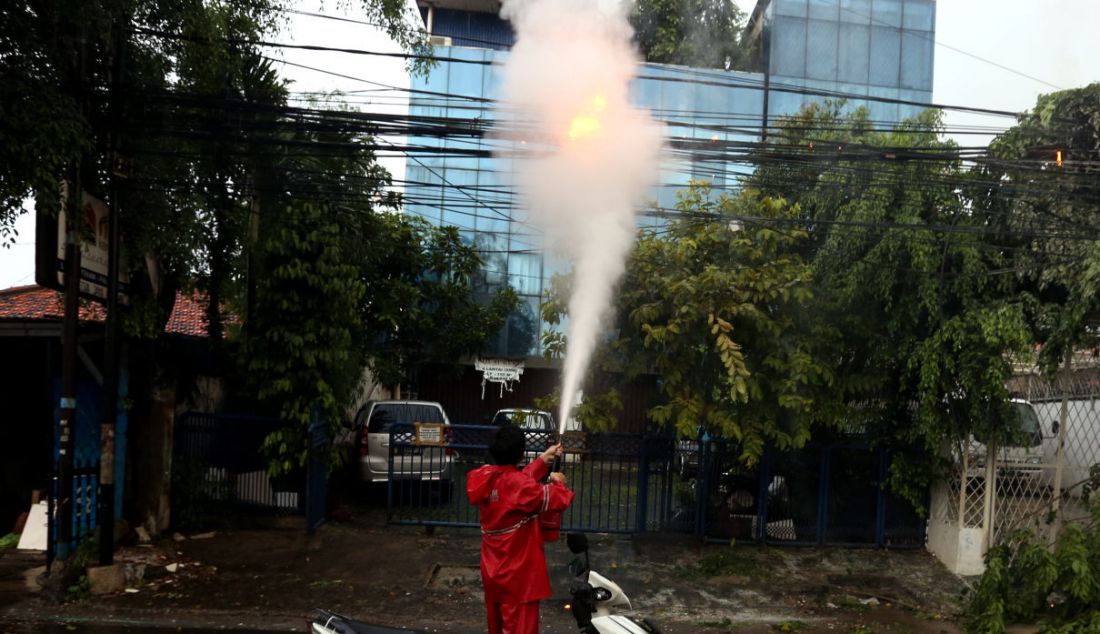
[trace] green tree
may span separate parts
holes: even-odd
[[[754,48],[745,31],[745,15],[732,0],[639,0],[634,5],[629,17],[635,31],[635,38],[646,61],[655,63],[676,64],[707,68],[744,69],[751,65]]]
[[[1100,192],[1096,185],[1096,166],[1100,151],[1100,82],[1080,89],[1068,90],[1041,96],[1032,110],[1022,115],[1017,124],[990,143],[991,159],[982,163],[975,172],[981,177],[971,192],[976,207],[989,217],[991,225],[1001,234],[1000,239],[1011,248],[1013,266],[1023,290],[1035,301],[1030,317],[1037,343],[1042,344],[1040,359],[1045,371],[1051,374],[1070,350],[1094,346],[1100,307]]]
[[[1006,542],[991,549],[986,556],[986,570],[967,598],[964,614],[967,631],[975,633],[1004,634],[1006,626],[1018,623],[1039,623],[1041,632],[1048,634],[1083,634],[1097,631],[1100,626],[1100,545],[1100,501],[1093,499],[1088,507],[1089,517],[1083,522],[1068,523],[1061,531],[1053,546],[1029,530],[1014,532]]]
[[[455,227],[434,227],[420,219],[388,214],[382,216],[369,248],[362,253],[360,276],[367,288],[359,309],[366,329],[364,333],[369,365],[376,378],[384,385],[395,386],[406,380],[415,380],[417,368],[426,363],[457,364],[464,356],[480,352],[500,329],[519,300],[510,288],[492,294],[480,301],[471,293],[472,281],[483,263],[474,248],[464,243]]]
[[[108,136],[111,109],[121,97],[121,149],[131,168],[117,199],[124,210],[122,230],[134,282],[128,331],[135,338],[133,374],[140,382],[156,378],[156,342],[179,289],[200,289],[207,298],[207,322],[214,341],[239,324],[240,333],[218,351],[239,352],[250,392],[291,425],[267,443],[275,471],[285,470],[303,455],[304,425],[314,404],[333,420],[339,419],[367,360],[393,384],[424,360],[456,361],[461,355],[479,350],[511,304],[507,292],[475,303],[468,281],[478,257],[453,231],[435,229],[390,212],[400,201],[385,192],[390,177],[375,161],[368,123],[349,111],[290,106],[283,81],[254,41],[274,39],[290,3],[279,0],[232,2],[117,0],[92,3],[62,0],[44,3],[9,3],[0,8],[0,76],[13,98],[1,99],[0,235],[6,237],[26,195],[37,194],[42,210],[57,211],[57,187],[71,164],[82,161],[83,188],[105,198],[109,172]],[[431,53],[426,37],[408,18],[403,0],[362,0],[337,3],[341,7],[357,6],[414,54]],[[118,92],[110,92],[119,59],[124,73]],[[413,70],[427,71],[428,59],[417,56]],[[135,388],[139,400],[153,389]]]
[[[259,49],[247,43],[276,32],[290,3],[283,0],[251,0],[225,3],[194,0],[110,0],[99,2],[52,0],[45,2],[9,2],[0,7],[0,78],[6,98],[0,100],[0,229],[0,238],[9,243],[24,201],[33,194],[42,210],[57,213],[59,183],[71,165],[83,158],[84,188],[104,198],[107,173],[108,92],[116,57],[124,56],[123,117],[144,113],[152,125],[142,131],[125,126],[122,145],[138,177],[144,172],[174,183],[188,162],[180,159],[183,150],[198,149],[206,154],[205,169],[240,187],[241,181],[232,181],[225,151],[183,143],[174,124],[187,125],[187,120],[174,116],[188,110],[182,100],[189,96],[193,107],[203,98],[242,96],[252,71],[264,72]],[[201,239],[220,235],[188,203],[194,202],[176,193],[144,191],[130,198],[125,233],[135,268],[153,262],[150,273],[164,290],[175,291],[173,281],[189,281],[195,271],[221,256]],[[408,18],[406,4],[397,0],[363,0],[339,5],[360,7],[411,53],[430,53],[426,36]],[[279,103],[278,86],[268,83],[261,88],[273,94],[245,96],[257,102]],[[171,225],[185,240],[165,240],[163,228]],[[115,34],[124,33],[124,50],[118,50]],[[413,67],[426,71],[427,59],[420,57]],[[141,189],[164,189],[164,183],[146,184]],[[211,276],[232,277],[216,266]],[[168,89],[190,94],[166,95]],[[217,187],[206,195],[218,196]]]
[[[846,418],[862,422],[874,440],[900,449],[891,474],[891,485],[918,505],[938,469],[936,457],[946,442],[960,442],[973,432],[988,438],[1005,438],[1012,419],[1005,383],[1012,373],[1006,354],[1026,350],[1031,338],[1025,317],[1028,300],[1018,294],[1012,276],[1003,274],[1010,261],[1005,246],[997,242],[985,214],[976,212],[960,192],[975,178],[960,166],[953,143],[942,140],[939,115],[929,110],[889,131],[875,130],[864,108],[844,115],[842,103],[809,107],[787,121],[773,142],[793,156],[788,160],[762,165],[752,180],[765,193],[788,196],[799,205],[798,225],[811,228],[804,255],[813,265],[813,285],[821,301],[815,317],[838,330],[830,353],[837,395],[849,406]]]
[[[800,447],[809,439],[811,426],[821,420],[819,404],[832,381],[832,373],[819,351],[827,325],[811,321],[812,269],[797,251],[808,235],[804,229],[780,225],[796,216],[798,210],[782,200],[747,192],[735,198],[725,195],[712,196],[708,186],[696,183],[680,194],[676,217],[666,228],[642,232],[631,254],[615,307],[615,337],[602,348],[597,366],[602,372],[621,373],[626,379],[646,371],[660,376],[663,401],[649,411],[655,422],[672,425],[681,434],[693,438],[703,429],[716,436],[734,439],[740,444],[742,461],[751,464],[760,457],[766,445],[782,448]],[[562,296],[554,294],[546,304],[546,315],[553,324],[560,316]]]

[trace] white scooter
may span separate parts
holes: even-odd
[[[310,634],[428,634],[421,630],[400,629],[370,624],[324,610],[317,609],[311,618],[307,620]]]
[[[585,556],[582,561],[579,557],[569,564],[569,571],[576,578],[570,585],[571,603],[566,607],[572,611],[582,634],[662,634],[660,628],[649,619],[631,617],[612,613],[613,608],[632,609],[629,599],[617,584],[596,572],[591,570],[589,565],[587,537],[580,533],[567,534],[567,545],[572,553]]]

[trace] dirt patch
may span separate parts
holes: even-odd
[[[135,591],[62,607],[30,606],[42,613],[144,615],[164,619],[185,614],[232,614],[233,626],[277,622],[300,629],[302,617],[318,606],[381,624],[459,633],[484,632],[484,609],[478,572],[479,536],[475,530],[438,528],[430,535],[421,527],[388,526],[379,508],[354,508],[351,522],[323,526],[314,536],[307,536],[298,517],[263,526],[223,526],[211,539],[182,541],[171,546],[177,560],[204,574],[182,575],[171,585],[154,580],[137,583]],[[708,545],[683,535],[630,537],[591,535],[591,566],[622,585],[639,614],[654,617],[669,634],[696,632],[902,632],[934,634],[960,632],[950,621],[962,585],[925,553],[830,549],[820,550],[766,548],[753,545]],[[543,632],[552,634],[577,631],[571,616],[564,608],[569,580],[565,565],[574,557],[561,541],[545,547],[555,597],[543,603]]]
[[[427,588],[437,590],[451,590],[464,589],[476,592],[480,592],[480,568],[475,565],[450,565],[436,564],[432,569],[426,584]]]

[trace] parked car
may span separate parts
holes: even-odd
[[[355,420],[356,444],[358,450],[360,479],[368,484],[389,481],[390,465],[391,428],[395,424],[439,424],[449,428],[450,423],[441,405],[437,402],[423,401],[402,401],[391,400],[369,402],[361,408]],[[454,451],[447,446],[415,445],[400,444],[393,448],[393,475],[395,479],[410,479],[441,482],[448,485],[453,475]],[[450,436],[444,428],[444,439]]]
[[[509,424],[517,425],[527,432],[527,445],[525,453],[525,457],[528,461],[533,459],[539,455],[558,440],[559,429],[552,414],[544,410],[515,408],[508,408],[497,411],[492,420],[494,427]],[[583,448],[583,443],[572,437],[567,436],[573,431],[568,424],[566,431],[567,437],[562,439],[566,449],[563,458],[564,462],[575,462],[579,457],[579,450]]]

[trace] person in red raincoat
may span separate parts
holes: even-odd
[[[559,472],[550,473],[550,463],[563,452],[561,445],[555,445],[521,470],[517,465],[522,460],[526,437],[521,429],[508,425],[500,428],[493,437],[489,450],[494,463],[469,472],[467,476],[468,502],[479,507],[482,536],[481,568],[488,618],[488,634],[538,634],[539,601],[551,595],[543,544],[543,537],[538,518],[540,512],[566,510],[575,495],[565,485],[565,475]],[[540,483],[549,472],[549,483]]]

